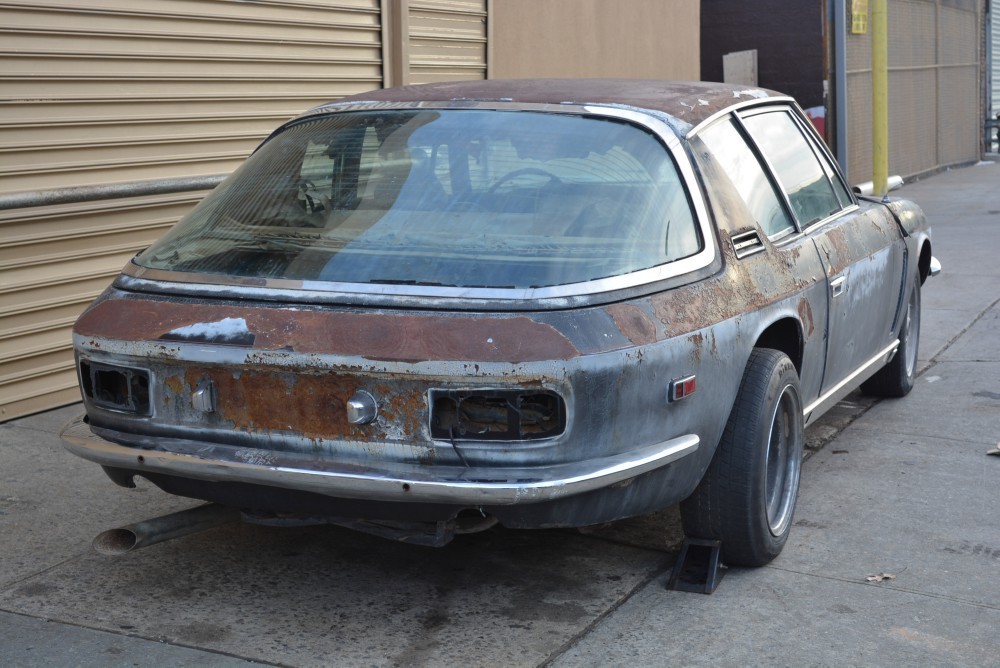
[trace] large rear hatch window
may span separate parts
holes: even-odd
[[[530,288],[578,283],[635,272],[696,254],[703,246],[688,197],[668,150],[650,132],[628,123],[603,118],[521,111],[453,110],[388,110],[326,114],[293,124],[271,139],[163,238],[135,259],[139,265],[153,269],[247,278],[479,288]]]

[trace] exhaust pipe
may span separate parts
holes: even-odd
[[[106,531],[98,535],[92,543],[94,550],[104,555],[117,556],[150,545],[206,530],[237,519],[240,513],[237,509],[215,504],[207,504],[186,510],[139,522],[123,527]]]

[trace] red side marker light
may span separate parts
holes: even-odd
[[[697,383],[695,374],[694,375],[672,380],[669,387],[668,398],[670,402],[678,401],[692,394],[696,391]]]

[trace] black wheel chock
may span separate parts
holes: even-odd
[[[670,590],[674,590],[707,594],[712,594],[727,571],[726,566],[721,563],[721,540],[685,538],[679,555],[666,586]]]

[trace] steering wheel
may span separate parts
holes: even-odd
[[[554,183],[559,184],[563,183],[562,179],[556,175],[543,169],[534,167],[526,167],[509,172],[501,177],[488,189],[487,194],[494,194],[502,185],[521,176],[528,175],[535,175],[544,177],[548,179],[546,186]]]
[[[300,178],[297,183],[298,194],[302,196],[303,207],[309,213],[316,213],[325,209],[322,199],[318,199],[309,193],[316,192],[317,188],[313,182],[304,178]]]

